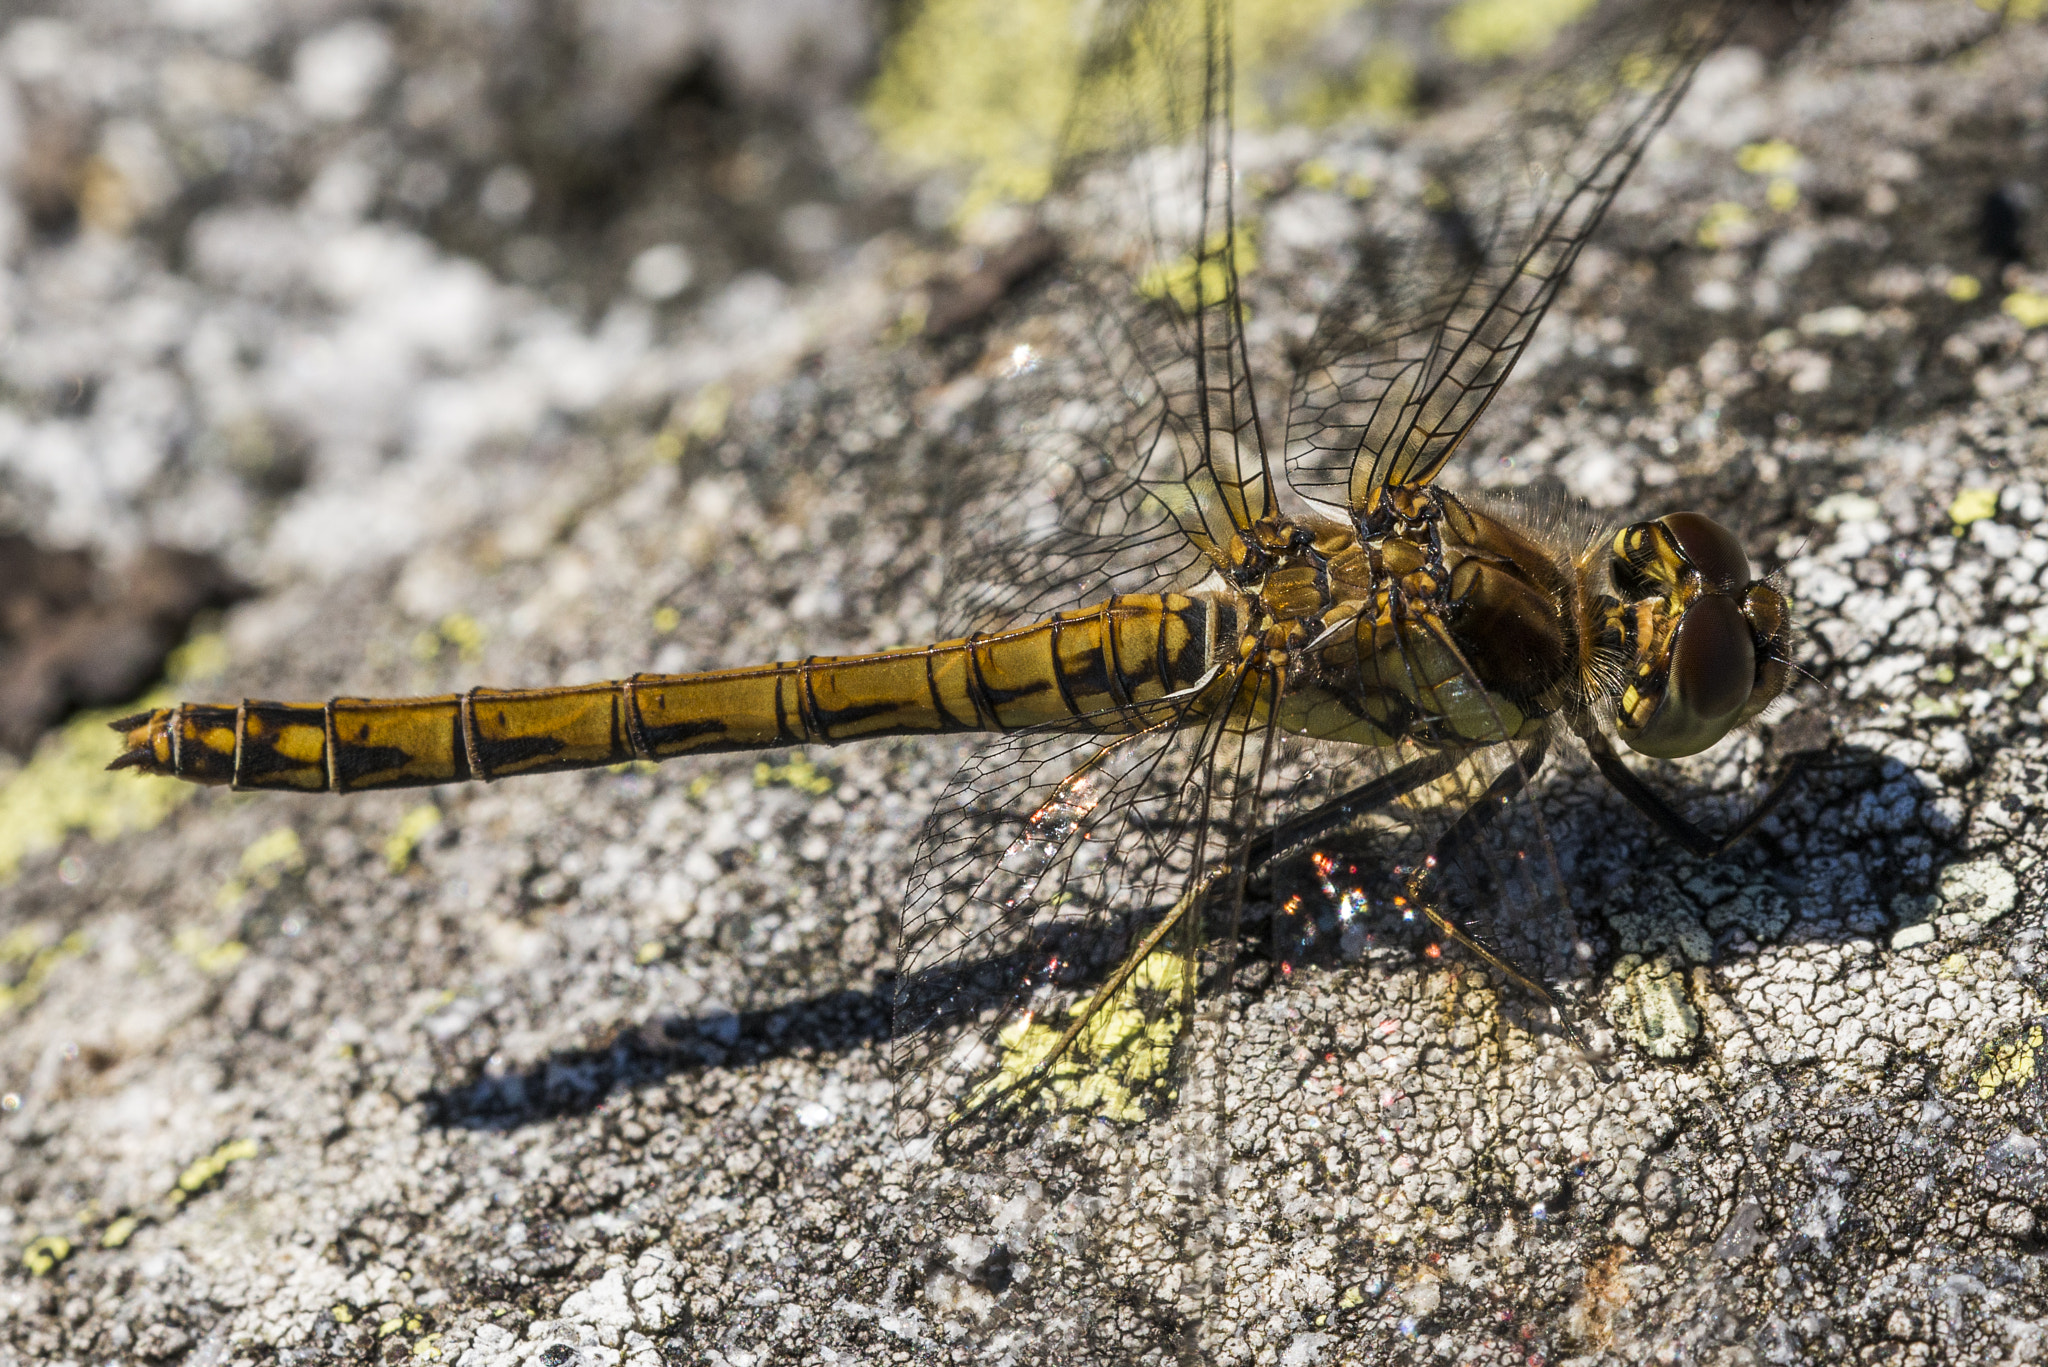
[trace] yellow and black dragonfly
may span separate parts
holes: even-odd
[[[1721,849],[1631,773],[1610,738],[1653,758],[1697,754],[1759,717],[1791,675],[1788,601],[1723,526],[1694,511],[1613,527],[1443,487],[1437,481],[1512,372],[1589,238],[1707,54],[1742,20],[1741,6],[1680,4],[1597,11],[1516,87],[1493,127],[1431,166],[1418,195],[1351,196],[1319,269],[1266,280],[1253,264],[1258,224],[1237,160],[1232,16],[1225,0],[1107,5],[1083,56],[1049,215],[1068,245],[1067,262],[1040,294],[1048,324],[1030,357],[1051,396],[963,499],[949,593],[962,635],[875,653],[536,689],[477,688],[437,697],[181,704],[123,719],[119,768],[245,790],[347,793],[890,736],[986,733],[928,821],[909,881],[894,992],[897,1104],[907,1148],[930,1155],[1015,1145],[1044,1130],[1182,1114],[1191,1184],[1229,1113],[1227,998],[1247,953],[1286,968],[1371,915],[1419,918],[1539,999],[1549,992],[1473,929],[1541,916],[1563,893],[1530,782],[1555,746],[1573,737],[1628,800],[1694,853]],[[1311,867],[1326,885],[1340,864],[1346,892],[1315,907],[1285,892],[1288,868]]]

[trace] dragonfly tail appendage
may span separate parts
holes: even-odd
[[[449,783],[667,759],[687,754],[754,750],[902,735],[1009,730],[1050,723],[1078,723],[1107,731],[1134,730],[1146,705],[1199,681],[1208,669],[1215,627],[1206,601],[1170,595],[1122,597],[1013,630],[860,656],[826,657],[686,675],[647,675],[577,686],[515,690],[476,688],[464,693],[412,698],[179,705],[125,717],[114,724],[125,745],[110,767],[242,789],[337,793]]]

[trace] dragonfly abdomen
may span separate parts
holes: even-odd
[[[1206,678],[1218,639],[1219,606],[1208,598],[1173,595],[1128,595],[1020,628],[915,647],[682,675],[649,675],[575,686],[506,690],[475,688],[465,693],[398,699],[338,698],[323,702],[186,703],[121,719],[126,748],[112,766],[241,789],[344,792],[450,783],[712,753],[918,734],[1013,730],[1052,723],[1115,734],[1144,726],[1146,706]]]

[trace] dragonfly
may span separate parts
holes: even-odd
[[[1707,54],[1740,22],[1739,5],[1664,5],[1599,15],[1521,85],[1496,129],[1439,165],[1406,207],[1369,196],[1308,287],[1259,275],[1253,207],[1236,161],[1234,23],[1227,0],[1150,0],[1106,7],[1084,54],[1049,204],[1073,250],[1039,300],[1050,327],[1020,370],[1044,389],[960,499],[948,594],[963,634],[882,651],[543,688],[487,688],[429,697],[179,703],[121,719],[118,769],[247,791],[351,793],[888,737],[980,735],[924,828],[910,875],[892,990],[897,1111],[907,1147],[957,1163],[1177,1115],[1176,1189],[1213,1187],[1229,1117],[1228,1004],[1246,963],[1294,967],[1371,916],[1422,924],[1569,1021],[1539,973],[1522,969],[1485,929],[1538,918],[1565,898],[1532,780],[1571,741],[1654,827],[1695,855],[1713,856],[1755,829],[1797,776],[1789,769],[1729,833],[1708,833],[1635,773],[1616,745],[1657,760],[1699,754],[1756,721],[1791,682],[1793,630],[1787,594],[1713,517],[1687,510],[1609,528],[1438,482],[1524,354],[1589,239]]]

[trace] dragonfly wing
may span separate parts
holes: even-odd
[[[962,482],[959,522],[979,532],[953,559],[948,597],[977,629],[1010,624],[1117,592],[1154,591],[1204,575],[1236,534],[1273,509],[1274,484],[1246,356],[1238,278],[1253,248],[1236,216],[1230,142],[1229,4],[1221,0],[1107,5],[1085,50],[1054,180],[1072,191],[1045,209],[1069,245],[1071,262],[1046,302],[1047,352],[1010,377],[1005,412],[1032,415],[1021,430],[997,435],[1013,465],[998,474],[979,456]]]
[[[1138,326],[1095,307],[1104,276],[1094,272],[1055,285],[1047,324],[1057,335],[1034,373],[1009,380],[1002,415],[1020,426],[975,442],[979,449],[957,478],[947,521],[968,531],[949,551],[944,598],[950,618],[971,630],[1000,629],[1101,600],[1114,593],[1156,593],[1189,586],[1210,573],[1216,546],[1227,542],[1244,521],[1211,471],[1211,446],[1194,438],[1178,411],[1190,367],[1174,355],[1165,324],[1155,317]]]
[[[1121,1077],[1129,1094],[1106,1095],[1098,1081],[1079,1093],[1067,1068],[1027,1077],[1049,1043],[1162,915],[1177,905],[1201,873],[1207,844],[1219,838],[1204,812],[1219,734],[1195,721],[1183,729],[1165,718],[1153,729],[1113,740],[1054,731],[1021,732],[981,746],[965,762],[920,839],[902,931],[895,1018],[899,1127],[908,1140],[930,1135],[958,1151],[1015,1138],[1042,1117],[1071,1111],[1129,1121],[1155,1114],[1172,1089],[1164,1058],[1133,1056]],[[1146,998],[1131,1009],[1171,1019],[1179,1009],[1156,986],[1184,987],[1165,958],[1185,947],[1176,940],[1140,986]],[[1084,1066],[1104,1042],[1089,1038],[1074,1060]]]
[[[1242,907],[1244,832],[1260,823],[1260,775],[1272,743],[1265,729],[1223,726],[1213,714],[1111,740],[1050,732],[1012,734],[974,752],[928,826],[915,867],[902,936],[893,1061],[905,1192],[914,1193],[952,1278],[975,1278],[956,1250],[1002,1248],[1005,1268],[1033,1270],[1012,1289],[958,1302],[951,1332],[992,1340],[1006,1333],[1084,1331],[1108,1306],[1143,1301],[1161,1319],[1191,1324],[1208,1298],[1206,1246],[1224,1110],[1222,1040]],[[1216,684],[1219,705],[1256,684],[1237,679]]]
[[[1727,28],[1725,6],[1640,6],[1583,34],[1491,124],[1499,131],[1440,167],[1424,196],[1424,210],[1367,232],[1345,277],[1324,310],[1296,369],[1287,440],[1289,479],[1304,495],[1363,514],[1389,485],[1420,485],[1434,479],[1517,363],[1579,253],[1642,153],[1684,92],[1694,68]]]

